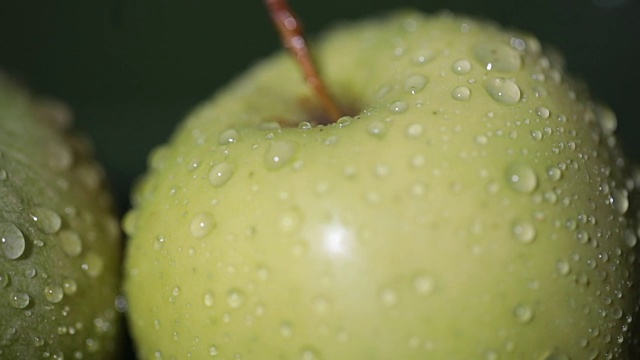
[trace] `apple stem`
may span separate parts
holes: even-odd
[[[330,118],[335,122],[341,117],[343,113],[333,99],[321,78],[313,61],[303,33],[302,25],[298,18],[293,12],[287,0],[264,0],[273,22],[279,32],[281,38],[285,47],[288,48],[299,64],[302,68],[307,82],[314,90]]]

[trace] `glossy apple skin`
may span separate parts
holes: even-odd
[[[615,117],[607,107],[592,103],[587,92],[568,78],[531,35],[505,31],[495,25],[448,14],[432,17],[408,11],[332,30],[319,43],[315,52],[326,80],[342,103],[362,111],[326,126],[297,125],[320,119],[313,97],[292,60],[282,52],[256,66],[191,114],[167,145],[157,148],[150,157],[150,169],[133,195],[134,207],[123,222],[129,237],[125,285],[133,334],[141,358],[171,357],[266,359],[553,359],[628,358],[630,323],[638,301],[634,284],[636,225],[629,203],[636,185],[614,139]]]
[[[94,158],[89,141],[72,129],[70,108],[58,101],[32,94],[0,72],[0,359],[112,359],[119,353],[122,331],[122,313],[116,307],[116,299],[124,300],[120,294],[122,238],[111,194],[105,183],[103,170]]]

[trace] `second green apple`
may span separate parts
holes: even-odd
[[[259,64],[193,112],[167,144],[156,149],[150,157],[150,169],[133,196],[134,207],[124,222],[130,238],[126,266],[126,287],[133,335],[141,358],[308,359],[622,359],[629,358],[631,321],[637,306],[634,269],[637,234],[631,199],[637,184],[615,141],[616,118],[611,110],[590,100],[588,92],[565,74],[558,56],[544,51],[534,36],[451,14],[431,16],[407,11],[336,28],[324,35],[313,50],[325,80],[343,107],[354,112],[329,126],[294,62],[284,51]]]

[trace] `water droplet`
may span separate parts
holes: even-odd
[[[557,181],[561,179],[562,174],[561,170],[556,167],[549,167],[547,170],[547,176],[552,180]]]
[[[53,303],[57,303],[61,301],[64,295],[64,291],[63,288],[57,285],[47,285],[44,290],[44,293],[45,297],[49,302]]]
[[[286,233],[290,233],[296,230],[300,224],[302,220],[302,216],[297,209],[292,209],[287,211],[286,211],[279,216],[278,221],[278,228],[282,231]]]
[[[309,122],[305,121],[298,123],[298,129],[305,131],[310,130],[313,128],[312,124]]]
[[[230,307],[234,309],[236,309],[243,305],[244,300],[244,296],[243,292],[237,289],[233,289],[228,292],[227,297],[227,302]]]
[[[457,61],[453,63],[452,70],[454,73],[459,74],[464,74],[468,73],[471,69],[471,65],[472,66],[470,61],[465,59],[463,59]]]
[[[55,211],[45,207],[36,207],[30,210],[30,215],[31,219],[36,222],[36,225],[39,229],[48,234],[53,234],[57,232],[61,227],[62,221],[60,215]]]
[[[421,91],[425,87],[429,80],[428,78],[422,75],[413,75],[409,77],[405,82],[404,87],[405,91],[409,92],[414,95]]]
[[[336,121],[336,125],[340,128],[343,128],[351,124],[352,118],[353,117],[347,116],[342,116]]]
[[[632,248],[636,246],[637,242],[637,238],[633,231],[630,229],[626,229],[624,235],[624,240],[628,247]]]
[[[483,135],[479,135],[474,137],[474,142],[478,145],[486,145],[489,143],[489,139],[487,136]]]
[[[455,88],[454,88],[451,94],[451,96],[454,100],[463,101],[467,100],[471,97],[470,96],[471,93],[469,88],[465,86],[459,86]]]
[[[210,356],[216,356],[220,353],[215,345],[211,345],[208,350]]]
[[[419,274],[413,278],[413,282],[414,290],[420,295],[425,296],[429,295],[433,293],[435,289],[435,280],[431,276],[423,274]]]
[[[293,329],[291,324],[288,322],[286,321],[281,323],[279,328],[280,330],[281,335],[286,338],[287,338],[291,337],[293,333]]]
[[[507,167],[505,172],[508,185],[514,190],[518,192],[525,193],[529,193],[533,192],[536,188],[538,184],[537,176],[532,168],[527,165],[520,163],[513,163]]]
[[[617,127],[618,121],[615,113],[608,107],[599,103],[595,108],[596,117],[605,136],[609,136],[613,135]]]
[[[301,353],[300,360],[321,360],[322,358],[319,352],[315,349],[308,347],[307,347],[303,349]]]
[[[59,236],[60,244],[63,250],[68,256],[75,257],[79,255],[82,251],[83,247],[82,241],[79,235],[74,231],[65,229],[60,231]]]
[[[390,104],[388,108],[392,113],[401,113],[405,112],[408,108],[408,106],[407,102],[403,101],[399,100],[401,101],[395,101]]]
[[[219,134],[218,139],[218,143],[221,145],[225,145],[227,144],[236,142],[238,138],[238,132],[234,129],[228,129],[224,131]]]
[[[9,296],[9,302],[13,307],[18,309],[22,309],[27,307],[30,301],[30,297],[27,293],[21,292],[11,292]]]
[[[67,144],[59,142],[53,142],[48,145],[47,151],[48,157],[48,165],[53,169],[57,171],[63,171],[69,169],[73,163],[74,159],[73,153],[71,149]]]
[[[8,178],[8,174],[6,170],[2,169],[0,169],[0,181],[3,181],[7,179]]]
[[[568,356],[557,350],[553,350],[546,353],[542,356],[540,360],[570,360],[569,356]]]
[[[491,42],[493,43],[482,43],[475,46],[473,50],[475,59],[480,63],[488,70],[493,70],[501,72],[510,72],[520,69],[522,62],[521,57],[518,51],[505,44],[497,43]]]
[[[395,290],[394,290],[390,288],[384,288],[380,293],[380,299],[382,303],[386,306],[393,306],[397,304],[398,300],[398,296]]]
[[[10,279],[8,274],[4,272],[0,272],[0,288],[4,288],[8,286],[9,282]]]
[[[614,189],[611,193],[611,201],[615,209],[621,214],[625,214],[629,207],[629,202],[626,189]]]
[[[567,261],[563,260],[559,260],[556,264],[556,268],[559,274],[564,276],[568,275],[571,269],[571,267],[569,263]]]
[[[530,134],[531,134],[531,136],[534,140],[538,141],[542,140],[543,136],[542,132],[539,130],[532,130]]]
[[[367,127],[367,132],[371,135],[378,137],[381,137],[386,133],[387,127],[384,122],[383,122],[379,120],[374,120],[369,123]]]
[[[77,284],[75,280],[71,279],[65,279],[63,282],[63,289],[65,294],[68,295],[73,295],[76,293],[77,289]]]
[[[153,239],[152,244],[154,250],[158,251],[162,249],[164,247],[166,239],[164,236],[160,235],[158,235]]]
[[[12,223],[6,222],[2,222],[0,225],[0,245],[5,256],[7,258],[11,260],[19,258],[23,254],[25,250],[26,244],[24,237],[21,231]]]
[[[214,305],[214,296],[213,292],[209,291],[208,291],[204,294],[203,298],[203,302],[206,307],[210,307]]]
[[[519,305],[515,307],[514,311],[514,315],[515,315],[517,320],[522,323],[527,323],[531,321],[533,319],[534,313],[533,309],[531,307],[524,305]]]
[[[408,138],[416,138],[422,135],[423,131],[423,127],[422,124],[421,124],[413,123],[415,124],[410,124],[406,127],[405,132],[405,136]]]
[[[529,243],[533,242],[536,236],[536,230],[533,224],[527,221],[516,221],[512,227],[512,233],[517,240],[525,243]]]
[[[90,278],[96,278],[101,275],[104,269],[104,261],[102,257],[93,251],[89,251],[84,257],[81,267]]]
[[[296,150],[295,144],[289,141],[275,141],[270,143],[265,153],[264,162],[266,168],[271,171],[280,169],[281,168],[291,161],[295,154]]]
[[[520,88],[518,86],[514,81],[508,79],[497,77],[499,78],[491,78],[485,82],[485,88],[487,92],[492,98],[498,102],[509,105],[517,103],[520,100],[521,94]]]
[[[201,238],[205,236],[211,232],[214,228],[216,224],[212,215],[208,212],[201,212],[194,216],[189,226],[190,232],[193,236],[197,238]]]
[[[535,111],[538,117],[542,118],[543,119],[547,119],[550,115],[550,111],[548,108],[541,106],[539,107],[537,107]]]
[[[435,58],[437,54],[433,51],[428,49],[422,49],[414,55],[413,60],[413,62],[417,65],[423,65],[430,62]]]
[[[215,187],[219,187],[227,183],[234,174],[234,167],[226,162],[222,162],[213,166],[209,173],[208,177],[211,184]]]
[[[36,276],[37,272],[37,270],[33,267],[29,266],[25,271],[25,276],[29,278],[32,278]]]

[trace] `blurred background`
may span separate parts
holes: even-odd
[[[129,208],[128,193],[133,180],[145,170],[147,153],[155,146],[167,140],[171,132],[188,111],[249,66],[279,48],[280,42],[271,24],[261,0],[224,1],[186,0],[21,0],[0,0],[0,67],[39,93],[53,96],[69,103],[75,112],[76,126],[93,138],[97,157],[104,164],[121,212]],[[617,112],[619,123],[618,132],[627,154],[640,163],[640,28],[640,6],[637,0],[404,0],[290,0],[311,35],[338,19],[354,19],[401,7],[414,7],[429,11],[444,9],[493,19],[509,27],[515,27],[535,33],[542,41],[561,49],[566,58],[569,72],[588,81],[593,96],[609,104]]]

